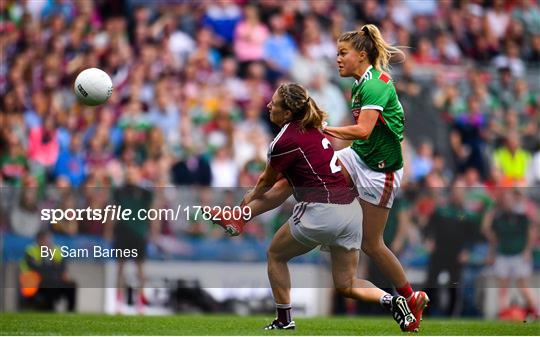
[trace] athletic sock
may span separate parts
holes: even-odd
[[[276,304],[277,318],[279,322],[284,323],[282,324],[287,324],[291,322],[291,304]]]
[[[379,301],[382,307],[387,308],[385,309],[391,310],[392,308],[392,300],[393,296],[387,293],[381,297]]]
[[[403,296],[405,299],[409,300],[413,294],[413,290],[410,284],[410,283],[407,282],[406,284],[401,287],[396,287],[396,289],[399,295]]]

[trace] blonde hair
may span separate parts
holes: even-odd
[[[316,128],[318,129],[322,128],[322,123],[327,117],[327,113],[321,109],[309,95],[307,90],[301,85],[293,83],[286,83],[280,85],[277,90],[282,100],[282,105],[291,111],[293,116],[292,119],[299,121],[300,127],[302,129]]]
[[[384,40],[380,31],[375,25],[371,24],[363,25],[360,31],[352,31],[343,33],[338,39],[338,42],[349,42],[356,51],[364,51],[367,53],[369,62],[379,71],[388,71],[389,69],[390,58],[394,55],[398,54],[404,58],[405,54],[398,48],[389,44]]]

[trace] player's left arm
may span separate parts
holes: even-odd
[[[373,109],[363,109],[360,113],[356,124],[347,126],[339,127],[334,127],[328,126],[323,129],[323,132],[333,137],[345,140],[364,140],[368,139],[372,132],[374,128],[379,117],[380,111]]]

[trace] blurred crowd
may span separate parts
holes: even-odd
[[[11,216],[0,218],[2,229],[30,238],[48,224],[40,222],[37,210],[45,205],[66,208],[81,205],[97,208],[110,203],[110,189],[124,185],[127,168],[135,170],[138,184],[155,187],[186,186],[198,188],[200,203],[211,200],[211,188],[252,187],[265,164],[267,147],[277,130],[269,121],[266,106],[278,82],[291,81],[302,83],[321,106],[329,112],[331,126],[352,123],[348,108],[351,79],[340,79],[335,69],[336,39],[342,32],[359,28],[364,22],[377,24],[388,42],[402,47],[408,57],[393,65],[392,74],[408,120],[404,147],[406,170],[401,204],[413,215],[397,217],[396,228],[407,225],[407,230],[396,230],[396,252],[420,244],[426,251],[435,251],[436,237],[429,224],[436,208],[454,197],[437,197],[443,187],[460,187],[467,193],[459,199],[467,210],[482,215],[499,199],[498,187],[518,187],[515,204],[538,226],[540,168],[540,6],[535,0],[407,1],[324,1],[289,0],[286,7],[281,0],[249,1],[142,1],[0,0],[0,101],[0,185],[4,187],[1,208]],[[115,88],[112,96],[104,106],[86,107],[76,101],[72,85],[79,71],[95,66],[110,74]],[[53,225],[51,230],[64,235],[91,234],[112,237],[108,224],[74,221]],[[194,223],[182,227],[182,235],[197,237],[221,235],[208,224]],[[275,226],[251,226],[251,235],[267,239]],[[279,224],[286,218],[287,210],[273,214],[271,223]],[[175,236],[175,230],[162,223],[157,232]],[[71,190],[83,191],[84,201],[72,197]],[[486,240],[478,221],[478,241]],[[49,186],[59,189],[54,195],[44,192]],[[166,198],[155,198],[164,204]],[[336,142],[338,148],[347,144]]]

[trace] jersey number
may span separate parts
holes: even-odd
[[[341,171],[341,166],[337,164],[337,160],[338,160],[337,154],[334,152],[333,156],[330,162],[330,168],[332,173],[336,173]],[[329,148],[331,144],[329,140],[327,138],[323,138],[322,141],[322,143],[323,149],[327,149]]]

